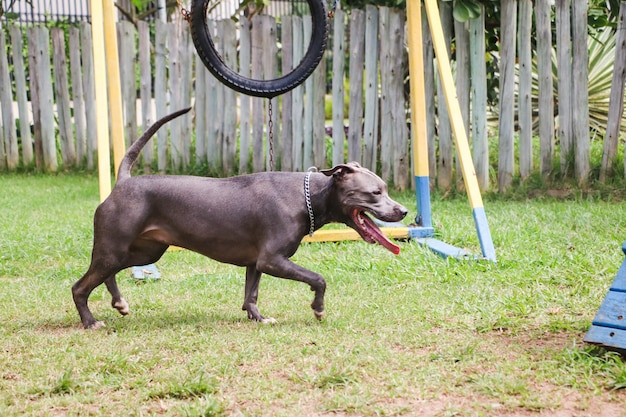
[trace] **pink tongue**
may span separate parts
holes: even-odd
[[[400,252],[400,247],[392,242],[390,239],[388,239],[369,217],[361,214],[361,217],[364,221],[366,227],[365,227],[370,236],[378,243],[397,256]]]

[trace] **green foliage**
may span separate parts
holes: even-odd
[[[465,22],[472,19],[479,17],[481,13],[480,3],[475,0],[443,0],[448,2],[453,1],[453,18],[460,22]]]

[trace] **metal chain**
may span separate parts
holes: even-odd
[[[273,147],[273,127],[272,104],[272,100],[270,97],[268,100],[268,133],[269,155],[269,165],[270,171],[274,171],[274,165],[273,156],[274,152]]]
[[[181,16],[182,14],[183,19],[189,23],[191,22],[191,14],[189,10],[185,8],[182,2],[182,0],[177,0],[177,4],[180,10]]]
[[[314,216],[311,202],[310,189],[310,177],[313,171],[309,170],[306,174],[304,183],[305,199],[310,221],[310,225],[309,236],[313,236],[315,229]]]
[[[328,13],[328,17],[332,19],[333,17],[334,19],[335,12],[338,7],[339,3],[339,0],[334,0],[331,8]]]

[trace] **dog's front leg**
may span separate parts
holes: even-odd
[[[262,273],[253,266],[248,266],[246,269],[246,279],[244,303],[241,310],[247,311],[248,318],[255,321],[263,323],[273,323],[276,321],[272,318],[266,318],[260,314],[257,305],[258,293],[260,281]]]
[[[326,282],[320,274],[308,270],[294,263],[286,258],[278,256],[260,258],[257,262],[257,270],[273,276],[283,278],[299,281],[308,284],[315,293],[314,299],[311,306],[317,319],[320,320],[324,317],[324,297],[326,286]]]

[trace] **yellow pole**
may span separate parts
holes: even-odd
[[[429,176],[428,153],[426,122],[426,116],[424,84],[424,72],[421,9],[421,0],[408,0],[406,5],[407,9],[409,60],[412,126],[413,138],[413,149],[414,171],[415,176]]]
[[[422,32],[421,0],[407,0],[407,12],[409,59],[410,87],[412,148],[418,217],[416,219],[417,224],[425,228],[432,228],[432,221],[430,199],[430,186],[428,152],[425,92]]]
[[[474,208],[483,206],[482,199],[476,175],[473,164],[467,136],[453,78],[448,55],[444,39],[442,27],[436,0],[425,0],[425,8],[427,13],[432,35],[433,45],[437,58],[437,62],[440,76],[451,121],[455,142],[459,156],[460,164],[471,207]]]
[[[445,42],[438,8],[436,0],[425,0],[425,8],[430,26],[440,76],[444,91],[446,102],[460,162],[461,169],[473,214],[480,243],[484,258],[496,262],[495,250],[488,225],[471,153],[453,78]]]
[[[105,43],[107,60],[108,92],[110,107],[111,127],[114,161],[114,171],[116,176],[120,164],[125,152],[121,90],[118,47],[113,0],[102,0],[103,11]]]
[[[96,109],[96,129],[98,149],[98,160],[100,201],[102,201],[111,193],[111,181],[108,124],[108,101],[106,89],[105,56],[103,33],[103,12],[101,0],[91,0],[92,33],[93,45],[93,56],[94,66]]]

